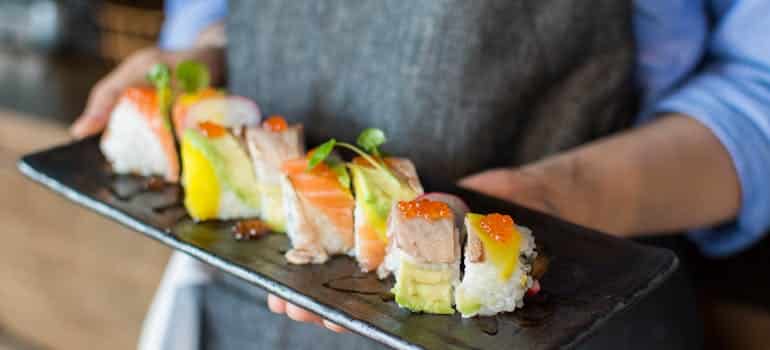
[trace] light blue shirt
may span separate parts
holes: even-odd
[[[643,123],[663,113],[674,112],[685,114],[701,122],[713,132],[729,153],[739,177],[742,192],[740,213],[734,221],[715,227],[694,230],[688,235],[706,255],[726,256],[747,248],[762,238],[770,227],[770,0],[634,0],[634,30],[637,41],[637,81],[642,92],[642,111],[639,116],[639,123]],[[161,47],[176,50],[188,47],[202,29],[224,17],[227,12],[226,0],[166,0],[167,19],[161,38]]]

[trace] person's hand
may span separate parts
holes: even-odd
[[[162,63],[174,67],[177,63],[189,59],[200,61],[209,67],[213,84],[223,81],[224,61],[222,48],[215,46],[207,46],[185,51],[171,52],[166,52],[154,47],[142,49],[136,52],[127,58],[115,69],[95,84],[90,93],[85,110],[72,125],[70,129],[71,134],[77,138],[83,138],[97,133],[104,129],[108,122],[110,114],[120,95],[127,87],[147,84],[145,77],[150,68],[157,63]]]
[[[559,215],[559,210],[552,198],[544,180],[544,173],[535,169],[498,168],[480,172],[461,179],[458,183],[459,186],[491,196],[515,203],[553,215]]]
[[[293,320],[306,323],[314,323],[322,326],[332,331],[339,333],[348,332],[345,328],[339,326],[329,321],[325,320],[313,313],[307,311],[292,304],[288,303],[284,300],[273,295],[268,295],[268,306],[271,311],[278,314],[285,314]]]

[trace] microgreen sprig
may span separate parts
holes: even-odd
[[[179,84],[179,86],[185,93],[194,93],[199,91],[208,87],[210,83],[210,74],[208,68],[203,64],[197,61],[191,60],[185,60],[178,64],[175,69],[174,75]]]
[[[357,143],[361,148],[351,144],[343,142],[339,142],[333,138],[318,146],[312,153],[308,161],[308,170],[312,170],[316,166],[327,159],[335,147],[341,147],[352,151],[360,156],[371,164],[377,170],[388,175],[388,176],[401,184],[401,180],[386,167],[380,157],[382,154],[377,148],[388,140],[382,130],[373,128],[367,128],[357,137]],[[341,179],[341,182],[345,180]]]

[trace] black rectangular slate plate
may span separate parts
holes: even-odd
[[[337,257],[323,265],[301,266],[287,264],[282,254],[289,247],[286,235],[274,234],[255,241],[235,241],[230,231],[233,223],[221,222],[193,223],[180,205],[181,188],[169,185],[154,191],[142,191],[144,180],[137,177],[111,175],[108,165],[98,149],[98,139],[92,138],[23,157],[18,166],[25,175],[80,204],[161,242],[265,289],[353,331],[398,349],[542,349],[574,347],[589,336],[614,314],[634,303],[660,284],[677,267],[677,259],[671,251],[644,246],[597,232],[509,203],[459,189],[453,189],[477,212],[498,212],[511,214],[518,223],[532,228],[540,250],[550,258],[550,268],[541,281],[543,292],[527,300],[525,307],[513,313],[478,319],[463,319],[458,315],[450,316],[413,314],[401,309],[386,296],[391,281],[379,282],[372,276],[358,273],[354,261],[348,257]]]

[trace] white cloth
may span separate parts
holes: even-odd
[[[152,303],[143,324],[138,346],[138,350],[164,350],[168,349],[181,350],[195,350],[199,349],[201,319],[198,302],[193,293],[188,293],[197,286],[209,282],[213,279],[214,269],[189,256],[179,252],[174,252],[170,259]]]

